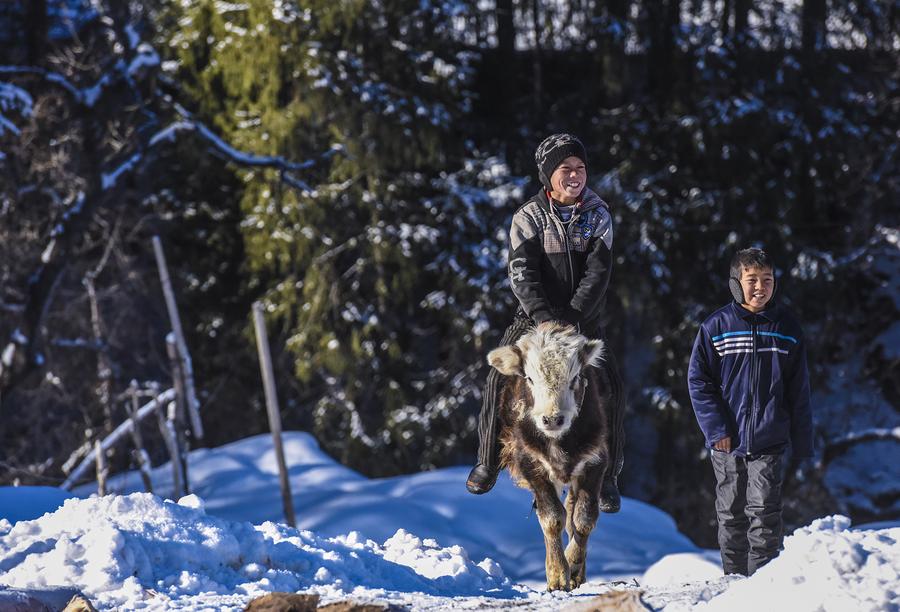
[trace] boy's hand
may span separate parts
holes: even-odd
[[[730,453],[732,449],[731,437],[726,437],[721,439],[714,443],[713,448],[723,452]]]
[[[820,466],[812,457],[805,457],[801,458],[793,458],[792,461],[791,470],[798,481],[803,482],[811,480],[815,478]]]

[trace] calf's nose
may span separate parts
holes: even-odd
[[[550,427],[557,428],[562,426],[564,422],[565,418],[563,415],[559,415],[555,416],[543,416],[542,420],[545,427]]]

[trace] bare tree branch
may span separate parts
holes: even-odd
[[[175,396],[174,388],[165,391],[139,409],[136,414],[136,420],[139,421],[155,411],[157,407],[173,400]],[[115,445],[122,437],[130,432],[135,419],[126,419],[100,443],[100,447],[104,452]],[[95,460],[95,451],[91,451],[72,472],[60,487],[64,489],[71,489]]]

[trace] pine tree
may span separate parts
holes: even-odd
[[[302,387],[311,390],[314,431],[325,446],[345,462],[379,473],[415,468],[442,454],[431,441],[452,430],[466,429],[466,415],[450,409],[475,389],[480,356],[471,351],[473,320],[483,320],[492,308],[507,309],[507,303],[484,299],[502,279],[501,242],[487,239],[497,226],[484,220],[505,212],[487,204],[486,192],[456,184],[463,145],[452,129],[468,110],[469,55],[452,39],[452,20],[461,16],[461,8],[416,1],[287,4],[253,0],[240,7],[205,1],[184,10],[170,44],[180,59],[180,81],[188,83],[201,113],[238,147],[258,153],[312,160],[310,166],[287,180],[275,170],[237,170],[244,180],[242,228],[251,278],[264,289],[269,312],[294,358],[294,374]],[[486,257],[491,278],[470,279],[471,260]],[[385,458],[381,465],[364,464],[374,449]],[[460,384],[459,370],[468,371],[469,384]],[[432,427],[431,419],[444,420],[445,426]]]

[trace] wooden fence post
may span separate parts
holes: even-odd
[[[96,468],[98,489],[98,496],[105,496],[107,491],[106,488],[106,481],[108,474],[108,469],[106,464],[104,451],[99,440],[97,440],[94,447],[95,451]]]
[[[132,380],[129,387],[129,401],[126,405],[129,416],[132,421],[131,433],[135,448],[135,458],[138,464],[142,480],[146,491],[152,493],[152,482],[150,472],[150,464],[149,457],[144,446],[137,414],[140,407],[139,403],[137,381]]]
[[[190,493],[187,459],[188,447],[186,432],[185,405],[189,403],[185,394],[184,373],[181,367],[183,362],[179,358],[176,343],[171,333],[167,338],[167,352],[170,360],[175,398],[169,409],[167,427],[171,430],[176,454],[173,460],[179,464],[182,490],[178,495],[186,495]]]
[[[282,444],[280,415],[269,346],[263,312],[263,305],[256,301],[253,305],[253,313],[259,357],[265,393],[267,412],[274,443],[279,472],[285,519],[290,526],[295,527],[296,523],[290,486]]]
[[[182,466],[174,429],[171,422],[167,420],[164,414],[162,404],[158,402],[155,407],[159,429],[162,437],[170,456],[170,461],[173,471],[173,496],[176,500],[181,497],[184,493],[182,470]]]
[[[187,406],[190,417],[193,434],[196,439],[202,439],[204,434],[199,413],[199,403],[197,399],[194,384],[192,361],[186,344],[174,295],[162,245],[159,236],[153,236],[153,245],[168,312],[178,350],[184,381]]]

